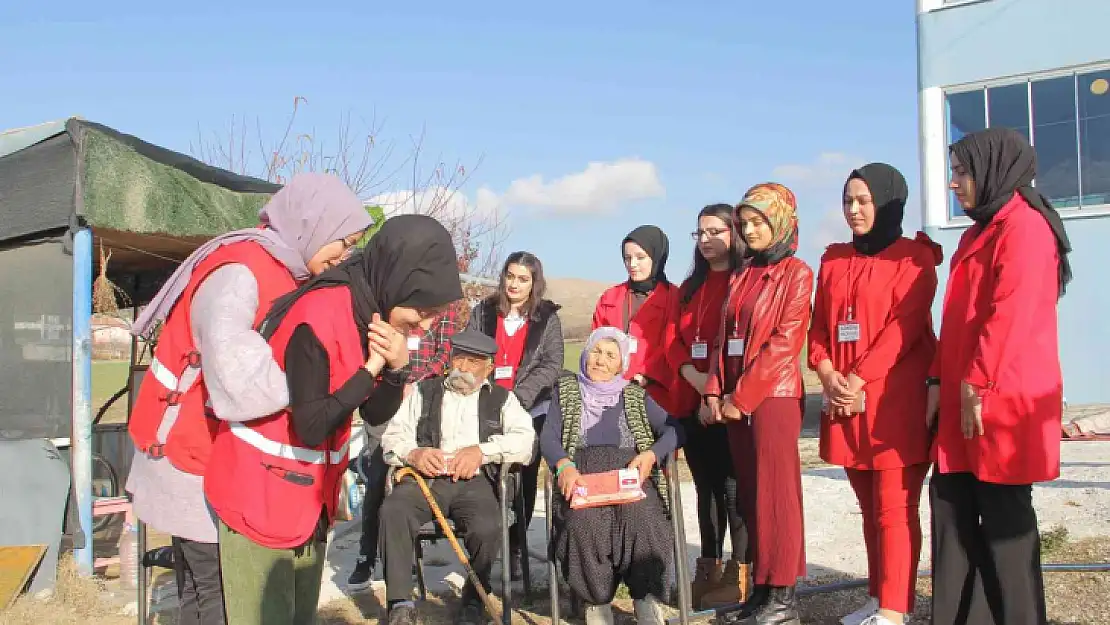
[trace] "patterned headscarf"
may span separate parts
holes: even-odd
[[[737,207],[737,211],[745,207],[753,209],[761,213],[767,221],[772,231],[773,237],[771,245],[760,251],[748,250],[748,255],[756,265],[764,265],[773,264],[796,253],[798,245],[798,224],[796,212],[797,204],[795,194],[783,184],[767,182],[750,187]]]

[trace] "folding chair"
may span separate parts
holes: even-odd
[[[685,532],[677,467],[674,452],[667,457],[663,471],[663,478],[667,479],[674,537],[674,561],[679,602],[679,618],[681,625],[688,625],[691,605],[689,573],[685,545]],[[550,586],[551,620],[552,625],[560,625],[559,579],[558,564],[555,557],[548,557],[548,566]],[[544,482],[544,495],[548,549],[553,543],[553,519],[552,515],[554,490],[552,473],[546,470]]]
[[[497,485],[499,498],[502,529],[502,554],[501,559],[502,571],[501,590],[503,605],[503,625],[510,625],[512,613],[511,606],[512,587],[510,553],[510,528],[514,519],[518,518],[523,519],[524,501],[521,474],[522,464],[501,464],[500,478]],[[423,524],[414,540],[415,570],[420,597],[422,601],[427,599],[426,581],[424,574],[424,543],[447,538],[435,520]],[[525,596],[531,593],[531,574],[528,559],[527,527],[522,522],[518,528],[518,537],[522,551],[522,573]],[[395,467],[390,467],[387,478],[387,496],[392,490]],[[454,530],[454,523],[448,520]]]

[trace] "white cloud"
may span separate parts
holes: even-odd
[[[483,187],[479,189],[473,202],[463,191],[440,186],[434,186],[420,191],[400,190],[383,193],[368,199],[366,204],[381,206],[387,216],[416,213],[429,214],[443,220],[461,219],[473,217],[484,219],[497,218],[500,208],[496,195]]]
[[[565,214],[576,214],[615,210],[625,202],[658,197],[665,195],[665,190],[659,178],[656,166],[651,162],[636,158],[625,158],[610,162],[590,162],[583,171],[570,174],[548,181],[538,174],[514,180],[498,198],[502,205],[510,207],[524,207]],[[479,190],[479,198],[485,190],[490,196],[489,201],[496,197],[490,189]]]
[[[807,261],[816,262],[825,248],[833,242],[847,240],[849,236],[842,215],[841,200],[844,181],[852,170],[866,163],[861,157],[839,152],[825,152],[820,154],[810,163],[794,163],[779,165],[772,170],[772,178],[788,186],[796,194],[799,210],[800,250]]]

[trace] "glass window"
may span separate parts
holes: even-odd
[[[1007,127],[1021,132],[1028,141],[1030,137],[1029,128],[1029,102],[1028,83],[1024,83],[988,88],[987,93],[987,108],[989,116],[988,127]]]
[[[1110,205],[1110,71],[1100,71],[1078,76],[1078,100],[1080,143],[1080,176],[1082,191],[1082,206]]]
[[[948,145],[958,141],[966,135],[986,128],[986,102],[983,89],[959,93],[952,93],[947,95],[948,128]],[[963,211],[953,193],[949,192],[949,217],[963,216]],[[948,162],[946,148],[946,163]],[[946,171],[946,176],[951,175]]]
[[[1031,94],[1034,126],[1032,141],[1036,149],[1038,160],[1038,175],[1035,183],[1039,191],[1045,195],[1059,208],[1074,208],[1079,206],[1079,166],[1077,136],[1076,131],[1075,76],[1067,76],[1031,82]]]

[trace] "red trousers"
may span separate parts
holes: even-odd
[[[916,575],[922,544],[922,532],[919,514],[919,502],[929,463],[923,463],[906,467],[880,470],[845,469],[849,481],[856,494],[862,512],[864,537],[868,556],[869,583],[870,595],[878,599],[881,608],[907,614],[914,604]]]
[[[795,586],[798,577],[804,577],[806,572],[800,459],[798,445],[802,422],[803,400],[794,398],[768,398],[761,403],[750,420],[729,423],[728,432],[737,485],[737,501],[749,532],[749,552],[752,558],[754,584],[784,587]]]

